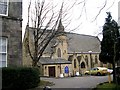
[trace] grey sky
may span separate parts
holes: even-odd
[[[68,10],[68,14],[72,15],[71,16],[70,18],[71,22],[66,29],[66,31],[70,31],[77,27],[79,27],[75,30],[71,32],[73,32],[81,34],[93,35],[95,36],[99,34],[97,33],[100,33],[102,29],[102,25],[103,26],[106,15],[106,12],[110,11],[112,15],[113,19],[116,19],[114,20],[118,21],[118,1],[120,1],[120,0],[107,0],[107,4],[105,8],[102,10],[100,14],[94,22],[93,21],[98,12],[105,2],[104,1],[106,0],[85,0],[87,1],[86,3],[86,7],[83,11],[82,14],[81,13],[83,4],[77,5],[73,7],[69,12]],[[23,35],[24,37],[24,32],[27,22],[27,14],[28,0],[23,0]],[[59,7],[61,1],[64,1],[62,0],[52,0],[56,3],[54,4],[58,4]],[[73,0],[67,0],[67,1],[65,0],[68,5],[70,5],[71,4]],[[66,26],[66,22],[63,22],[63,25]],[[113,5],[110,9],[109,7],[113,4]],[[79,15],[83,15],[80,17],[82,18],[78,18],[81,16]],[[115,2],[114,4],[112,3]],[[81,0],[77,0],[79,1]]]

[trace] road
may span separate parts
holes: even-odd
[[[72,89],[71,90],[72,90],[73,90],[74,87],[74,90],[78,90],[82,90],[83,88],[87,90],[92,90],[90,89],[97,87],[95,86],[101,83],[109,81],[108,80],[108,76],[83,76],[81,77],[75,77],[61,78],[55,79],[57,78],[40,78],[43,80],[49,81],[55,83],[55,85],[51,86],[49,86],[53,89],[51,90],[56,90],[56,88],[60,88],[58,89],[60,90],[61,87],[61,90],[63,90],[64,87],[65,89],[66,90],[68,89],[66,88],[69,88],[69,89],[67,90],[70,90],[70,89],[71,87]],[[111,74],[111,78],[112,80],[112,76]]]

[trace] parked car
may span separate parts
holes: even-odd
[[[93,67],[95,68],[91,68],[91,70],[89,70],[85,71],[85,75],[98,75],[98,76],[102,75],[106,75],[108,72],[107,73],[107,68],[103,67]]]

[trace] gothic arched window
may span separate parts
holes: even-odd
[[[81,64],[81,68],[85,68],[85,63],[83,61]]]
[[[61,57],[61,49],[59,47],[57,51],[58,57]]]

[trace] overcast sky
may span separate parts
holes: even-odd
[[[102,27],[105,21],[106,15],[107,17],[106,12],[111,12],[112,17],[117,21],[118,21],[118,1],[120,1],[120,0],[107,0],[107,4],[105,8],[102,10],[100,14],[94,22],[94,19],[95,17],[98,13],[101,7],[104,5],[105,1],[106,0],[86,0],[86,8],[84,8],[82,14],[81,13],[82,9],[82,6],[85,4],[78,4],[73,7],[69,12],[68,10],[68,14],[71,15],[70,19],[71,21],[70,26],[69,24],[67,28],[65,28],[67,32],[68,31],[69,31],[74,30],[71,32],[73,32],[81,34],[91,35],[96,36],[102,31]],[[22,32],[23,31],[22,35],[24,36],[24,33],[27,22],[27,17],[28,13],[27,15],[28,10],[27,12],[28,4],[29,0],[23,0],[23,28]],[[67,4],[65,8],[73,3],[73,1],[76,1],[74,0],[65,0]],[[58,6],[62,4],[60,2],[64,0],[53,0]],[[66,24],[66,22],[63,22],[64,27]],[[77,28],[75,27],[79,27],[75,30],[72,29]],[[82,15],[80,19],[79,17],[81,16],[79,15]],[[81,1],[79,0],[78,0],[79,2]],[[46,0],[48,1],[50,0]],[[82,1],[84,0],[80,0]],[[111,8],[109,8],[110,6]],[[112,4],[112,7],[111,6]]]

